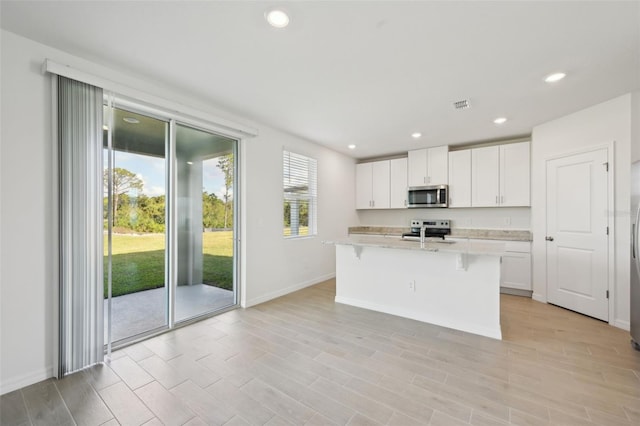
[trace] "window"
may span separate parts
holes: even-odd
[[[317,235],[317,160],[284,150],[283,155],[283,179],[284,201],[284,229],[283,236],[288,237],[300,237]]]

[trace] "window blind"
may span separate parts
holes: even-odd
[[[303,155],[284,150],[283,155],[284,226],[283,233],[284,237],[300,237],[317,235],[317,160]]]

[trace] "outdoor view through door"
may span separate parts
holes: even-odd
[[[105,342],[123,343],[147,334],[172,327],[176,323],[198,317],[235,304],[234,207],[235,160],[236,140],[173,122],[169,119],[156,118],[127,110],[105,106],[105,123],[111,123],[111,134],[107,125],[104,131],[104,219],[105,243],[104,248]]]

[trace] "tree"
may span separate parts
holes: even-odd
[[[225,177],[225,191],[223,195],[224,203],[224,228],[228,228],[228,216],[230,204],[229,205],[229,200],[231,196],[230,190],[231,190],[233,183],[233,175],[234,165],[233,154],[229,153],[218,158],[218,162],[217,166],[223,173]]]
[[[143,183],[142,179],[132,172],[123,168],[114,168],[113,171],[112,192],[113,196],[112,217],[113,223],[115,220],[120,196],[134,190],[142,191],[143,187]],[[103,185],[105,192],[108,190],[109,178],[108,170],[105,170],[103,174]]]

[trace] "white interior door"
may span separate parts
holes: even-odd
[[[547,279],[548,301],[552,303],[608,322],[608,221],[607,148],[547,161]]]

